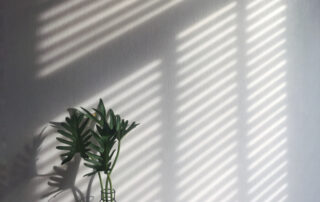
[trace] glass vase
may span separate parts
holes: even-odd
[[[108,189],[106,194],[105,190],[102,190],[101,193],[101,198],[100,202],[116,202],[115,197],[115,189],[111,190],[112,189]]]

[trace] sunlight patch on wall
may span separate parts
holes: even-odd
[[[288,184],[287,180],[288,176],[287,169],[287,134],[286,91],[287,84],[286,81],[286,59],[285,55],[286,51],[285,46],[286,41],[285,32],[286,6],[283,0],[278,0],[264,1],[256,0],[254,1],[249,1],[246,9],[247,13],[246,21],[247,25],[246,33],[247,37],[246,45],[247,49],[246,53],[247,57],[247,86],[248,96],[247,100],[248,104],[247,111],[249,117],[247,122],[248,126],[247,138],[249,143],[247,145],[248,153],[247,157],[249,162],[248,169],[249,177],[247,181],[249,186],[248,194],[250,201],[285,201],[288,197],[287,188]]]
[[[162,87],[162,83],[161,60],[155,60],[144,67],[140,68],[135,72],[90,98],[78,105],[88,108],[96,107],[98,99],[102,98],[105,102],[106,107],[112,108],[126,119],[137,122],[142,124],[125,138],[122,145],[121,154],[113,176],[113,182],[116,189],[117,200],[122,201],[155,201],[161,199],[161,183],[162,173],[160,168],[163,163],[161,159],[162,148],[160,146],[163,131],[161,119]],[[51,170],[53,165],[59,165],[59,160],[58,153],[55,148],[57,144],[55,138],[58,134],[51,134],[42,149],[38,165],[38,170]],[[91,170],[83,166],[81,162],[74,186],[78,188],[85,197],[89,179],[91,178],[82,176]],[[74,201],[74,194],[68,189],[55,198],[58,201]],[[90,196],[100,197],[100,186],[97,179],[93,181]],[[55,119],[62,119],[65,115],[60,115]],[[38,193],[44,193],[43,187]]]
[[[236,43],[237,39],[236,34],[237,27],[236,22],[237,16],[236,12],[237,2],[232,2],[192,25],[178,34],[176,38],[179,44],[176,50],[178,55],[177,63],[176,106],[176,114],[177,142],[176,151],[177,155],[176,170],[177,181],[176,186],[177,201],[231,201],[236,199],[238,190],[237,161],[237,138],[238,132],[236,127],[238,110],[237,77]]]
[[[68,3],[65,8],[61,5],[57,5],[56,7],[43,12],[39,17],[39,28],[37,32],[38,43],[36,48],[39,56],[37,62],[41,68],[37,76],[41,78],[45,77],[74,62],[96,50],[104,46],[111,41],[125,34],[164,12],[182,2],[184,0],[156,0],[144,1],[140,0],[124,1],[116,1],[112,0],[106,1],[93,1],[75,9],[70,9],[78,4],[73,0]],[[67,9],[69,12],[62,12]]]

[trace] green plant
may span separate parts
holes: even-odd
[[[115,201],[113,191],[114,191],[111,178],[112,171],[113,171],[119,157],[122,139],[133,129],[139,124],[134,122],[130,124],[127,120],[122,119],[119,115],[114,114],[113,109],[106,110],[103,101],[100,99],[99,103],[97,108],[93,108],[93,113],[82,107],[83,112],[76,109],[68,109],[69,113],[69,117],[66,117],[65,122],[51,122],[54,127],[57,128],[57,132],[65,138],[57,137],[57,140],[64,145],[57,146],[56,149],[65,151],[65,153],[61,154],[62,159],[62,164],[69,162],[73,157],[78,152],[85,161],[84,165],[92,169],[93,170],[84,176],[89,176],[98,174],[101,188],[101,198],[103,202],[111,202]],[[103,184],[101,172],[106,175],[105,187]]]

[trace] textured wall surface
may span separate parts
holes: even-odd
[[[260,201],[318,202],[319,198],[320,140],[319,135],[320,111],[318,104],[320,100],[319,78],[320,70],[320,26],[319,1],[277,0],[87,0],[38,0],[24,1],[10,0],[0,3],[0,107],[1,111],[0,124],[0,201],[99,201],[99,184],[97,178],[81,177],[89,171],[78,158],[66,166],[61,166],[55,138],[57,134],[50,127],[46,128],[42,136],[38,136],[48,122],[62,120],[68,107],[95,107],[99,98],[127,119],[136,121],[142,124],[124,140],[120,158],[113,177],[117,193],[117,202],[145,202]]]

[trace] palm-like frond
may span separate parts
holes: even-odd
[[[102,136],[93,131],[92,132],[93,136],[96,141],[96,145],[95,143],[91,143],[90,146],[92,152],[87,153],[89,157],[85,160],[88,161],[84,164],[88,167],[93,169],[93,172],[87,174],[88,177],[88,175],[92,175],[96,173],[101,171],[106,173],[110,171],[111,169],[113,156],[116,150],[114,147],[116,140],[114,136]]]
[[[89,112],[89,111],[83,108],[81,109],[85,110],[86,114],[85,115],[89,118],[96,122],[98,126],[100,126],[101,127],[97,128],[99,133],[108,135],[107,134],[116,136],[117,140],[121,141],[123,137],[127,134],[138,125],[140,125],[135,122],[129,124],[128,120],[122,119],[120,115],[118,115],[114,114],[113,110],[109,109],[107,113],[104,104],[102,100],[100,99],[97,109],[92,109],[94,110],[96,115],[95,116]]]
[[[90,147],[94,153],[88,153],[89,158],[85,160],[89,163],[85,163],[86,166],[92,168],[93,172],[89,173],[88,176],[100,171],[109,172],[112,168],[112,159],[115,152],[114,146],[117,141],[120,142],[124,136],[128,133],[138,125],[134,121],[130,126],[128,120],[121,119],[120,115],[115,115],[112,109],[109,109],[107,113],[103,101],[100,99],[98,107],[93,109],[95,113],[94,114],[90,113],[86,108],[82,108],[85,112],[85,116],[92,120],[96,123],[96,131],[91,131],[93,136],[96,141],[96,144],[91,143]]]
[[[59,150],[65,151],[65,153],[61,154],[62,160],[63,158],[62,164],[66,163],[72,159],[76,153],[79,153],[84,159],[89,158],[87,154],[89,150],[88,146],[90,145],[90,141],[91,135],[90,131],[87,127],[88,125],[89,119],[84,116],[84,114],[76,109],[71,108],[68,109],[69,115],[64,122],[51,122],[52,126],[56,128],[58,133],[63,136],[63,138],[59,137],[55,138],[64,145],[62,145],[55,147]]]

